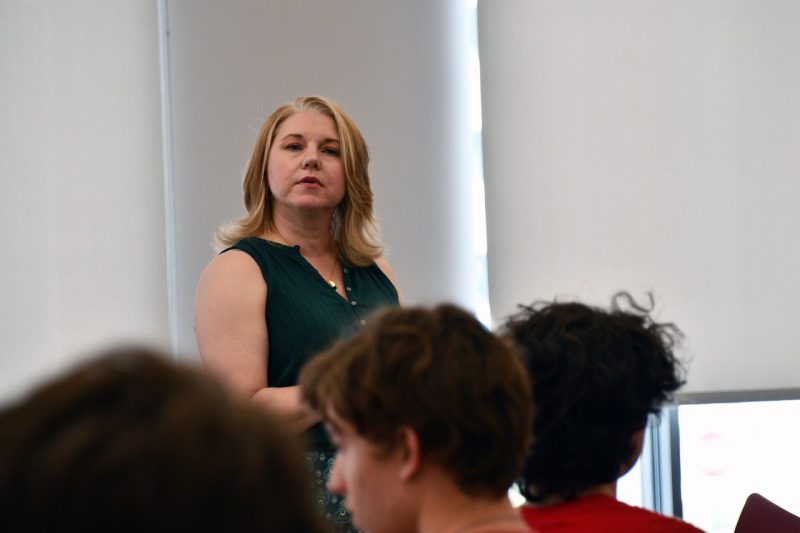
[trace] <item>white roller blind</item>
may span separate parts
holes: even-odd
[[[800,4],[790,0],[753,1],[527,0],[480,1],[479,6],[479,38],[481,55],[490,292],[493,316],[500,320],[520,303],[560,296],[606,305],[614,290],[628,289],[638,296],[651,289],[657,295],[659,318],[676,322],[688,336],[689,380],[687,391],[706,392],[800,387],[800,355],[796,336],[800,328],[800,148]]]
[[[104,0],[48,1],[29,2],[0,1],[0,220],[4,231],[0,285],[0,399],[11,397],[97,347],[126,340],[169,347],[166,294],[163,185],[162,176],[157,15],[155,3],[130,0],[108,2]]]
[[[169,108],[172,121],[172,176],[175,241],[176,350],[182,354],[197,354],[192,325],[194,288],[201,271],[212,256],[211,237],[218,224],[242,216],[241,174],[259,127],[274,108],[303,94],[323,94],[339,102],[360,126],[371,149],[371,174],[378,216],[392,265],[407,303],[429,303],[448,300],[476,309],[477,287],[473,239],[468,83],[469,6],[463,0],[386,2],[369,0],[323,1],[314,0],[241,2],[199,1],[164,1],[168,39]]]

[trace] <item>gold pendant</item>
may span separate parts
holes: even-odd
[[[330,286],[331,288],[336,289],[336,282],[333,280],[328,279],[327,282]]]

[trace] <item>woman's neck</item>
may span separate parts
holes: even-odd
[[[329,254],[334,247],[331,231],[331,221],[329,217],[287,217],[275,213],[272,223],[263,236],[273,241],[292,246],[299,246],[304,255],[314,257]]]

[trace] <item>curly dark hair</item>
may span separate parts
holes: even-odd
[[[614,481],[622,474],[621,468],[633,455],[632,435],[646,426],[648,415],[657,414],[661,407],[684,382],[684,369],[672,351],[683,336],[675,325],[655,323],[650,316],[654,298],[649,294],[650,307],[639,305],[629,293],[621,292],[613,296],[610,311],[577,303],[557,303],[537,302],[530,306],[525,306],[508,320],[502,333],[516,345],[527,367],[532,386],[535,412],[533,427],[534,444],[518,482],[523,495],[533,503],[553,496],[566,500],[573,499],[586,489]]]
[[[506,493],[523,465],[529,444],[533,408],[525,369],[511,347],[487,329],[471,314],[453,305],[441,305],[432,309],[418,308],[389,309],[378,314],[355,337],[342,341],[310,361],[302,370],[299,382],[304,399],[325,418],[331,409],[354,426],[362,436],[389,449],[395,445],[400,427],[409,427],[418,434],[423,459],[438,465],[451,474],[464,494],[495,497]]]

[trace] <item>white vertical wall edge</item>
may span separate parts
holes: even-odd
[[[177,327],[177,295],[175,229],[174,202],[174,178],[172,160],[173,156],[170,87],[169,23],[167,0],[157,0],[158,12],[161,109],[163,161],[164,201],[166,256],[168,318],[172,354],[176,359],[181,352],[180,339]]]

